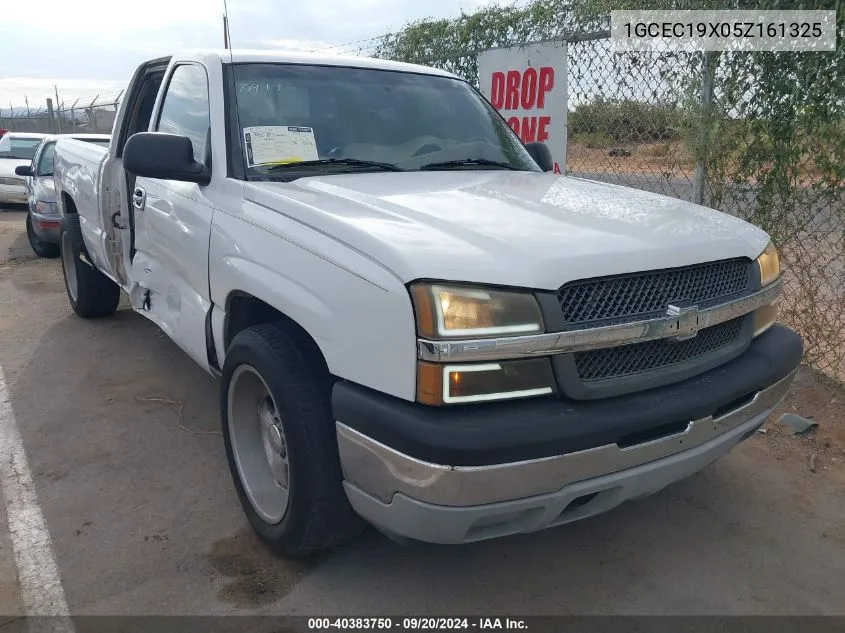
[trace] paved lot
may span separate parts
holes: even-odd
[[[59,260],[36,260],[28,249],[20,210],[0,213],[0,361],[72,614],[205,614],[226,613],[313,614],[442,613],[600,614],[615,613],[660,614],[845,614],[842,581],[845,575],[845,391],[823,385],[809,372],[803,372],[785,407],[817,418],[820,430],[804,439],[786,436],[769,420],[767,434],[754,436],[719,463],[653,497],[630,503],[609,514],[542,533],[463,547],[401,548],[374,531],[332,554],[301,564],[273,557],[248,531],[230,481],[218,428],[217,385],[149,322],[125,309],[106,320],[84,321],[72,316],[66,299]],[[22,613],[5,513],[0,509],[0,615]]]

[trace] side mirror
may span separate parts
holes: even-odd
[[[205,186],[210,182],[211,174],[208,168],[194,159],[192,143],[189,137],[159,132],[141,132],[131,136],[125,144],[123,152],[123,165],[125,170],[137,176],[159,179],[192,182]]]
[[[29,177],[33,177],[34,175],[32,170],[31,165],[24,165],[15,167],[15,174],[19,176]]]
[[[554,168],[554,161],[548,146],[543,143],[538,142],[534,142],[524,145],[527,151],[544,172],[551,172]]]

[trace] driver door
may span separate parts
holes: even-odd
[[[55,189],[53,181],[53,163],[56,141],[49,141],[41,145],[34,156],[32,166],[33,177],[28,177],[26,187],[30,210],[42,213],[58,213],[55,203]],[[39,202],[44,203],[41,208],[36,208]]]
[[[35,211],[35,198],[34,183],[40,158],[47,143],[41,143],[38,147],[30,163],[30,168],[33,175],[24,177],[24,183],[27,200],[27,204],[30,211]]]
[[[131,263],[132,277],[140,286],[140,292],[133,293],[134,306],[154,321],[203,367],[207,364],[205,332],[205,318],[210,306],[208,275],[208,247],[214,207],[207,196],[208,187],[186,182],[139,177],[135,181],[131,197],[134,212],[135,250]],[[192,141],[195,161],[211,165],[208,79],[205,68],[197,63],[182,63],[174,66],[165,82],[166,90],[160,110],[150,130],[186,136]]]

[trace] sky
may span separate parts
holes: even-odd
[[[68,106],[78,99],[80,105],[99,95],[101,101],[113,101],[127,84],[135,67],[142,61],[182,49],[223,47],[222,26],[223,0],[146,0],[136,3],[125,0],[37,0],[36,4],[14,0],[0,0],[0,110],[25,105],[25,98],[31,107],[44,107],[49,96],[54,100],[57,87],[60,101]],[[346,52],[355,47],[336,46],[397,30],[409,21],[427,17],[452,17],[488,4],[514,4],[511,0],[318,0],[227,0],[233,48],[308,50],[332,48],[323,52]]]

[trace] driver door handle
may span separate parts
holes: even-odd
[[[136,187],[134,190],[132,199],[134,208],[139,211],[143,210],[145,205],[146,199],[146,191],[140,187]]]

